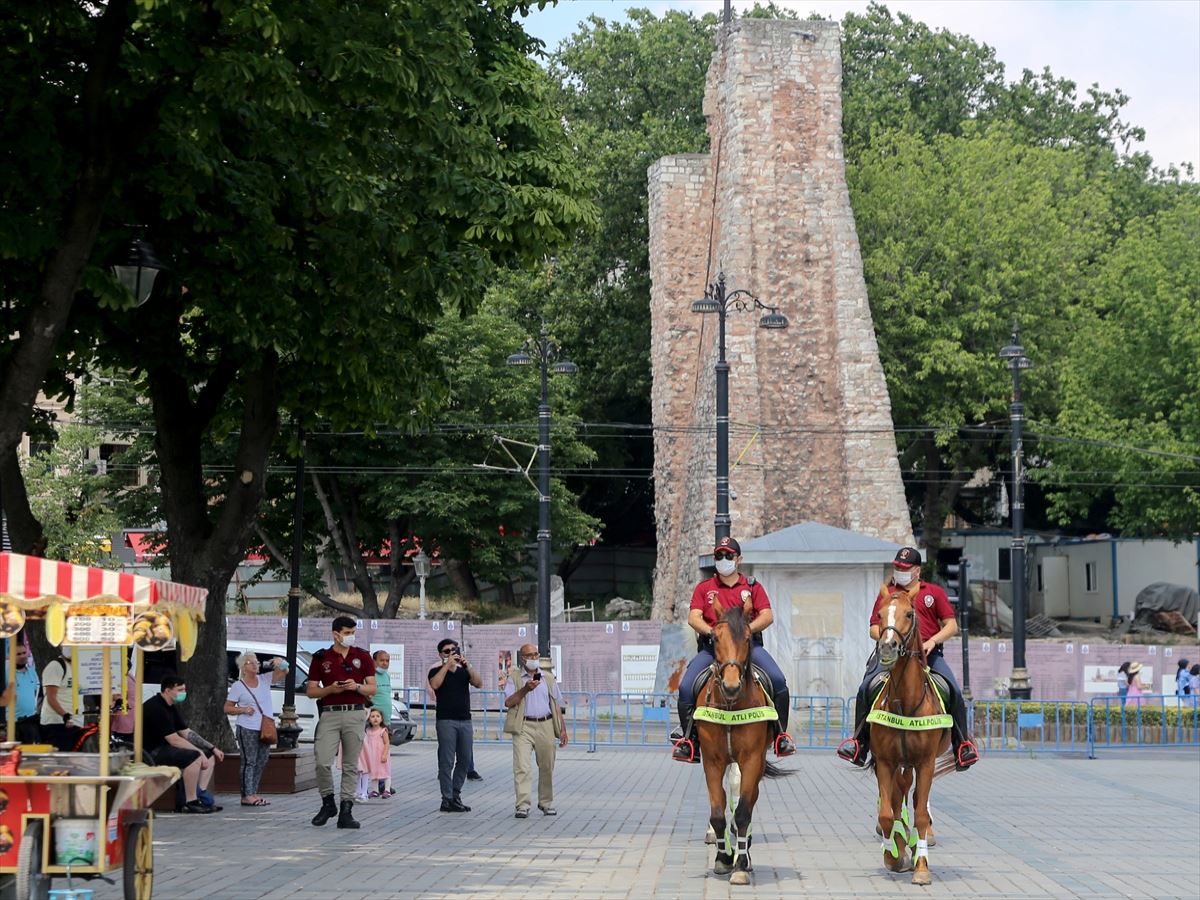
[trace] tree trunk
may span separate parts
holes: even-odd
[[[460,601],[478,601],[480,596],[477,583],[468,563],[460,560],[446,559],[443,565],[444,570],[454,592]]]
[[[415,566],[404,566],[404,555],[401,548],[404,533],[408,522],[394,518],[389,521],[389,561],[390,585],[383,611],[383,618],[395,618],[399,610],[404,592],[415,578]]]
[[[341,559],[344,571],[348,574],[363,600],[362,614],[368,619],[378,619],[380,615],[377,593],[362,551],[357,540],[353,514],[342,501],[340,488],[336,477],[330,479],[331,492],[338,509],[336,514],[319,477],[313,473],[312,480],[317,498],[324,515],[328,532]]]
[[[30,506],[23,474],[20,467],[18,453],[15,448],[0,453],[0,505],[7,519],[7,526],[13,551],[22,554],[36,556],[44,556],[46,541],[41,524],[34,515]]]
[[[119,124],[111,121],[107,96],[125,36],[131,25],[130,0],[109,0],[100,18],[79,100],[84,119],[84,132],[79,136],[80,169],[72,190],[73,199],[65,212],[60,241],[43,268],[37,301],[24,322],[0,383],[0,456],[18,448],[39,390],[54,359],[58,341],[64,331],[86,265],[92,253],[115,177],[114,160],[119,157],[116,143],[121,137]],[[145,123],[138,123],[139,134]]]
[[[925,577],[932,577],[937,570],[936,562],[942,543],[946,517],[953,508],[962,487],[969,479],[969,473],[956,463],[949,476],[939,480],[930,479],[923,504],[922,541],[926,550],[926,562],[922,572]],[[927,445],[926,462],[927,472],[937,471],[944,463],[935,445],[930,441]]]
[[[496,585],[498,593],[498,603],[503,606],[508,607],[515,607],[517,603],[512,581],[510,580],[505,580]]]
[[[179,666],[192,698],[184,712],[190,727],[217,745],[232,750],[233,738],[222,708],[228,684],[225,617],[227,588],[245,553],[264,492],[267,457],[279,428],[277,379],[278,359],[268,352],[259,361],[258,369],[244,373],[241,382],[241,425],[233,472],[216,503],[208,496],[201,456],[204,434],[230,384],[225,378],[210,379],[193,402],[189,383],[174,370],[155,368],[148,373],[156,424],[156,446],[161,475],[162,507],[167,524],[167,549],[173,580],[208,588],[205,621],[198,630],[197,648],[191,660]]]

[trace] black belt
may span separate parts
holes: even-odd
[[[321,708],[320,711],[322,713],[326,712],[341,711],[360,710],[364,708],[364,704],[350,704],[328,705]]]
[[[526,716],[524,721],[539,722],[544,721],[552,719],[552,715],[548,715],[540,717],[534,717]]]

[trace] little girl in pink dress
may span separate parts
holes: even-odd
[[[357,763],[358,781],[356,799],[361,800],[385,796],[384,787],[390,771],[390,732],[384,725],[381,712],[377,709],[371,709],[368,715],[364,739]]]

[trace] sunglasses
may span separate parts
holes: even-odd
[[[719,560],[732,560],[737,557],[734,553],[727,551],[722,551],[714,553],[714,559]]]
[[[440,651],[440,655],[451,655],[455,654],[459,652],[459,647],[448,647]]]

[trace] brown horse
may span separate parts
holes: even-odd
[[[950,748],[950,731],[947,726],[915,730],[870,721],[870,744],[879,791],[878,831],[883,837],[883,863],[889,870],[899,872],[914,869],[913,884],[931,884],[928,856],[931,834],[929,798],[938,758]],[[942,715],[942,706],[926,673],[926,664],[917,619],[910,599],[904,591],[894,591],[880,610],[881,631],[876,645],[880,661],[891,673],[872,709],[910,720]],[[915,839],[909,832],[901,815],[915,777],[916,785],[910,808],[915,816]],[[911,844],[916,844],[915,865],[908,855]]]
[[[767,749],[771,746],[774,709],[768,692],[754,677],[750,666],[751,636],[748,619],[743,607],[735,606],[722,611],[714,630],[714,658],[711,675],[698,696],[695,723],[710,801],[710,825],[715,835],[718,848],[714,868],[716,874],[730,874],[730,884],[749,884],[752,867],[749,853],[752,812],[758,798],[760,778],[786,775],[766,760]],[[730,823],[727,813],[728,798],[725,783],[727,776],[737,792],[738,800]],[[712,710],[713,717],[732,720],[728,723],[704,720],[705,710]],[[738,717],[747,721],[732,725]],[[735,712],[753,710],[739,716]]]

